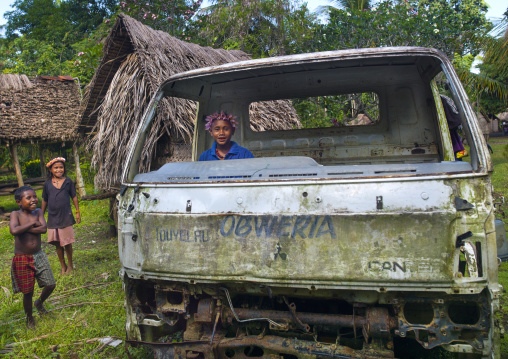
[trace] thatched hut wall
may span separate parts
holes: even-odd
[[[95,184],[98,189],[109,189],[118,185],[128,151],[132,143],[132,134],[137,127],[150,99],[161,83],[174,74],[197,68],[251,59],[245,52],[200,47],[177,39],[164,32],[154,30],[125,15],[120,15],[105,43],[104,56],[87,90],[87,95],[83,103],[80,130],[84,133],[90,135],[89,148],[93,150],[92,163],[97,170]],[[180,161],[190,159],[191,148],[189,142],[193,131],[196,108],[195,104],[189,101],[164,99],[159,105],[157,115],[142,152],[141,170],[148,170],[170,161]],[[298,127],[300,125],[294,109],[286,101],[252,107],[253,126],[258,129],[277,129]]]
[[[40,76],[30,79],[24,75],[0,74],[0,140],[17,143],[56,142],[72,140],[76,138],[79,119],[80,96],[78,87],[71,78],[66,76],[56,77],[44,77]]]

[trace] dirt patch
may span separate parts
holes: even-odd
[[[501,192],[495,192],[494,190],[493,194],[493,198],[497,200],[498,199],[499,199],[503,197],[503,193]]]
[[[76,234],[76,239],[78,243],[78,249],[90,249],[96,247],[102,243],[107,242],[116,241],[116,238],[111,238],[108,233],[109,225],[102,223],[89,224],[80,226],[79,230]]]

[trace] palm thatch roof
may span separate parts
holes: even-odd
[[[8,74],[2,74],[0,77],[0,91],[20,91],[26,88],[29,88],[33,86],[30,80],[26,75]]]
[[[508,123],[508,112],[501,112],[503,113],[500,113],[496,116],[502,121],[507,121]]]
[[[51,77],[47,76],[38,76],[30,79],[26,75],[0,74],[0,140],[22,143],[47,142],[58,142],[76,139],[79,120],[80,98],[79,88],[72,78],[68,76]]]
[[[118,18],[105,42],[103,58],[88,88],[82,108],[80,131],[89,136],[88,148],[93,150],[92,163],[98,171],[95,180],[96,189],[108,189],[118,185],[128,150],[131,146],[132,136],[152,96],[162,82],[172,75],[192,69],[251,59],[248,55],[241,51],[230,51],[200,46],[182,41],[164,32],[153,30],[128,16],[121,14]],[[157,114],[143,150],[140,170],[145,171],[167,162],[183,161],[190,160],[191,148],[189,143],[193,132],[196,107],[194,102],[176,99],[164,99],[159,105]],[[253,127],[260,129],[286,129],[300,126],[296,113],[289,102],[279,101],[278,102],[253,108]]]

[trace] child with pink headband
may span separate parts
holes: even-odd
[[[73,181],[69,178],[65,176],[65,158],[57,157],[48,162],[46,166],[48,169],[48,179],[45,181],[42,195],[43,199],[41,209],[43,213],[48,210],[47,228],[48,236],[48,242],[56,246],[56,251],[60,262],[61,268],[60,274],[71,274],[73,270],[72,245],[75,241],[73,229],[73,224],[82,222],[81,220],[76,190]],[[70,200],[71,198],[76,210],[76,220],[74,219],[71,208]],[[67,254],[67,264],[65,261],[64,253]]]
[[[236,128],[236,119],[233,115],[222,112],[220,113],[215,113],[206,117],[206,122],[205,129],[209,131],[214,141],[214,143],[210,149],[202,153],[198,161],[228,160],[233,159],[254,158],[253,154],[247,149],[238,145],[237,143],[231,140]]]

